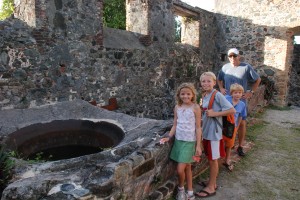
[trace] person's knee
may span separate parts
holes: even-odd
[[[246,129],[246,120],[242,120],[239,127],[238,132],[240,133],[242,131]]]
[[[178,164],[177,169],[177,173],[180,174],[184,173],[185,172],[185,168],[186,168],[184,165],[180,164]]]
[[[187,164],[185,168],[186,170],[190,170],[191,168],[191,164]]]
[[[215,165],[218,164],[218,159],[213,159],[215,160],[209,160],[209,164],[211,165]]]

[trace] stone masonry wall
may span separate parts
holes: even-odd
[[[147,27],[142,28],[136,27],[141,33],[133,33],[136,37],[136,41],[131,42],[133,47],[122,47],[123,43],[128,41],[120,35],[115,46],[105,46],[103,41],[110,39],[103,37],[102,16],[102,0],[78,0],[74,1],[66,0],[45,1],[41,0],[30,1],[31,11],[23,1],[16,1],[17,6],[15,16],[20,19],[11,18],[0,22],[0,71],[1,75],[0,82],[0,109],[26,108],[44,105],[62,101],[71,101],[75,99],[81,99],[94,102],[100,106],[107,104],[110,98],[116,98],[119,106],[118,112],[126,113],[134,116],[156,118],[162,119],[172,116],[174,104],[174,91],[180,83],[189,81],[199,85],[199,77],[202,72],[215,69],[220,61],[216,50],[214,38],[216,34],[215,19],[213,14],[197,8],[188,7],[200,15],[195,19],[200,21],[200,48],[189,45],[174,43],[174,28],[173,1],[143,1],[143,8],[130,11],[133,16],[138,16],[148,8],[149,16],[140,19],[148,21],[150,30],[145,34]],[[136,49],[133,43],[139,42],[145,47]],[[142,27],[143,23],[131,23]]]
[[[288,103],[292,105],[300,106],[300,45],[298,44],[294,46],[293,57],[293,61],[291,70],[289,76],[290,77],[289,84],[289,90]]]
[[[149,21],[149,14],[148,9],[149,11],[149,5],[147,0],[136,0],[138,1],[131,0],[127,0],[126,7],[126,30],[129,31],[140,33],[146,35],[148,35],[150,30]]]
[[[3,41],[0,45],[1,47],[1,93],[0,100],[2,109],[13,108],[20,108],[33,107],[58,101],[71,100],[88,94],[85,88],[91,84],[88,77],[92,75],[95,67],[96,59],[93,58],[93,53],[102,48],[101,21],[101,16],[98,14],[101,10],[101,4],[96,1],[86,1],[89,3],[79,4],[83,1],[74,2],[76,1],[62,3],[62,1],[48,1],[45,3],[36,0],[34,9],[35,14],[39,16],[36,20],[37,27],[33,27],[29,26],[24,22],[18,19],[11,19],[1,22],[1,30],[0,34]],[[22,16],[27,16],[21,9]],[[20,11],[17,7],[16,11]]]
[[[216,0],[216,6],[217,20],[219,28],[218,44],[220,53],[225,53],[230,47],[236,47],[242,51],[243,55],[243,59],[253,65],[258,71],[262,77],[267,79],[275,84],[275,91],[272,92],[272,102],[276,105],[283,106],[287,104],[289,72],[292,64],[293,44],[292,38],[293,34],[292,28],[300,26],[300,21],[298,20],[300,16],[300,2],[293,0],[258,0],[252,1],[242,0],[238,2],[233,0]]]

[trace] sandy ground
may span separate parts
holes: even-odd
[[[290,110],[272,110],[268,108],[258,120],[263,121],[262,125],[255,129],[252,137],[250,131],[246,146],[248,151],[246,157],[240,159],[233,150],[233,155],[236,161],[233,172],[228,172],[222,165],[218,179],[218,188],[216,195],[205,199],[226,200],[293,200],[300,199],[300,123],[300,108],[294,107]],[[205,179],[205,174],[195,180],[194,187],[196,192],[202,188],[196,182]],[[250,142],[250,137],[254,141]]]

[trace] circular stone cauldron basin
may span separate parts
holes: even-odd
[[[16,151],[19,156],[24,159],[59,160],[72,158],[94,153],[100,152],[104,149],[113,147],[119,144],[123,139],[125,135],[123,130],[119,126],[105,121],[95,122],[84,120],[56,120],[49,123],[40,123],[31,125],[9,134],[8,138],[6,142],[7,148],[13,151]]]

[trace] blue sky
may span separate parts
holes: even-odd
[[[207,10],[211,11],[213,9],[215,0],[180,0],[183,2],[190,4],[190,5],[199,7],[204,9]]]

